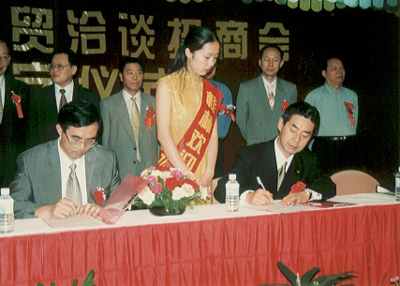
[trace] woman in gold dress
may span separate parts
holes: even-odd
[[[183,171],[191,171],[200,186],[210,186],[214,175],[214,171],[218,149],[218,143],[217,116],[222,98],[222,92],[200,76],[205,76],[215,64],[220,53],[220,43],[216,34],[208,28],[199,26],[191,29],[181,44],[168,74],[157,82],[156,96],[157,134],[161,147],[158,166],[174,167]]]

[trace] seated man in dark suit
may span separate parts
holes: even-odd
[[[74,82],[73,78],[78,75],[79,65],[80,65],[78,57],[73,51],[60,49],[61,50],[55,50],[51,56],[50,74],[54,84],[35,90],[31,96],[29,110],[30,114],[29,121],[29,132],[28,143],[29,147],[56,139],[58,135],[56,128],[58,114],[65,103],[77,100],[92,102],[100,111],[100,96],[96,93],[79,85]]]
[[[310,200],[326,200],[336,195],[336,187],[329,177],[322,174],[318,167],[316,158],[306,147],[310,140],[318,131],[320,119],[317,109],[305,102],[299,102],[291,105],[287,108],[278,123],[279,136],[274,140],[259,144],[248,146],[238,150],[237,157],[233,166],[218,183],[214,196],[221,203],[225,203],[225,187],[229,174],[235,174],[240,185],[241,203],[247,203],[253,205],[266,205],[271,203],[273,199],[282,199],[281,205],[306,203]],[[300,182],[304,185],[295,192],[290,193],[293,186]]]
[[[57,130],[60,137],[52,141],[39,145],[24,152],[17,158],[18,168],[16,176],[10,185],[11,195],[15,201],[15,218],[37,217],[46,218],[64,218],[75,215],[79,215],[96,217],[105,201],[119,185],[120,180],[116,155],[113,151],[97,144],[97,139],[100,135],[99,131],[103,127],[99,111],[93,104],[81,101],[74,101],[64,105],[58,116]],[[103,200],[95,200],[96,196],[94,191],[101,192]]]

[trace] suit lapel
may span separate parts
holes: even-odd
[[[45,155],[47,158],[45,166],[43,166],[43,172],[42,177],[50,180],[51,184],[43,184],[49,187],[44,188],[50,201],[58,201],[62,195],[61,167],[60,159],[58,149],[58,139],[51,141],[48,147],[48,151]],[[53,191],[57,189],[57,192]]]
[[[126,103],[123,96],[123,92],[122,90],[117,94],[116,95],[115,108],[118,118],[119,116],[120,123],[125,129],[132,141],[133,142],[135,142],[133,130],[129,116]]]
[[[268,121],[269,121],[272,115],[272,110],[271,110],[269,102],[268,97],[263,80],[263,75],[262,75],[257,79],[257,83],[255,89],[256,95],[260,104],[263,108],[261,109],[264,111],[264,115],[265,115]]]
[[[99,174],[95,170],[97,158],[98,158],[99,154],[96,148],[97,147],[94,147],[85,154],[85,158],[86,180],[86,185],[87,197],[88,203],[93,203],[95,202],[93,197],[92,196],[92,191],[97,187],[102,187],[100,186],[96,186],[96,182],[101,182],[101,179]]]
[[[276,89],[275,102],[273,112],[274,115],[278,118],[281,116],[282,112],[282,104],[284,100],[284,90],[282,85],[282,81],[278,78],[277,77],[276,85]]]

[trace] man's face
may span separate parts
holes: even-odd
[[[341,60],[334,58],[333,59],[329,59],[327,63],[327,67],[326,71],[323,71],[322,74],[326,80],[326,81],[331,87],[336,88],[341,86],[345,78],[345,70]]]
[[[63,130],[59,124],[56,126],[58,133],[61,137],[60,146],[63,151],[68,158],[73,161],[80,158],[88,152],[91,148],[92,143],[96,140],[99,126],[97,122],[88,126],[82,127],[77,127],[69,126],[64,134]],[[74,142],[79,141],[79,144]]]
[[[77,71],[77,66],[73,66],[71,67],[68,59],[68,55],[63,53],[62,54],[58,54],[54,55],[51,64],[53,67],[50,72],[53,82],[56,83],[62,87],[66,86],[72,81],[73,77]],[[61,65],[58,68],[57,65]]]
[[[0,76],[2,76],[6,71],[11,61],[11,56],[10,58],[9,53],[7,47],[2,43],[0,43]]]
[[[259,61],[259,65],[265,78],[269,81],[271,82],[275,79],[278,72],[285,62],[281,59],[279,51],[275,48],[268,48],[263,52],[263,56],[262,57]]]
[[[124,69],[123,74],[119,74],[121,82],[123,83],[124,87],[124,88],[129,94],[133,96],[137,94],[140,90],[142,86],[144,78],[144,73],[139,63],[130,63],[126,65]]]
[[[300,115],[293,115],[290,120],[283,124],[283,117],[280,118],[278,124],[278,129],[280,132],[277,142],[278,146],[286,158],[299,152],[303,150],[307,145],[312,135],[314,127],[314,123],[312,123],[310,119],[306,119],[306,118]]]

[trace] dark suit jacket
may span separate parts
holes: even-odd
[[[277,124],[283,113],[282,108],[282,103],[287,100],[289,104],[295,103],[297,100],[297,90],[296,85],[287,81],[277,78],[276,87],[276,91],[274,108],[272,111],[269,104],[268,96],[263,82],[262,75],[261,76],[245,82],[240,85],[237,101],[237,110],[236,115],[237,123],[242,135],[246,141],[248,145],[264,142],[274,139],[278,134]]]
[[[153,125],[150,131],[145,124],[144,119],[147,113],[146,108],[151,107],[155,110],[155,97],[141,92],[140,125],[139,138],[139,142],[135,141],[133,130],[129,116],[126,103],[123,96],[123,91],[119,92],[101,101],[101,114],[103,121],[103,139],[102,144],[116,153],[119,165],[120,175],[122,179],[128,174],[139,176],[143,170],[151,166],[156,166],[158,157],[158,145],[156,125]],[[141,157],[141,161],[137,160],[136,148],[138,143]]]
[[[336,195],[336,186],[328,176],[322,174],[318,166],[316,158],[307,147],[302,151],[294,155],[293,159],[281,185],[278,193],[277,190],[277,176],[278,172],[276,164],[276,159],[274,149],[274,140],[268,142],[253,145],[242,148],[238,150],[237,157],[232,167],[223,178],[219,180],[218,185],[214,193],[215,198],[221,203],[225,202],[225,185],[228,180],[229,174],[236,174],[236,178],[240,185],[240,194],[247,190],[255,190],[262,187],[257,183],[256,177],[259,176],[266,189],[272,193],[274,199],[281,199],[289,194],[292,186],[299,181],[305,183],[308,188],[322,194],[324,200],[328,199]]]
[[[55,139],[59,136],[55,127],[57,123],[58,114],[54,84],[33,91],[31,97],[30,103],[29,136],[29,147],[31,147]],[[88,89],[82,87],[74,83],[73,101],[78,100],[84,100],[93,103],[98,109],[100,112],[100,96],[96,93]]]
[[[58,144],[58,139],[39,145],[26,151],[19,156],[17,160],[18,164],[18,171],[13,181],[10,185],[10,189],[14,202],[15,218],[23,218],[34,217],[35,210],[44,205],[54,204],[62,198],[62,191],[61,168],[57,144]],[[117,161],[115,153],[100,145],[89,150],[85,155],[86,180],[87,196],[88,203],[95,203],[93,191],[98,187],[104,188],[107,198],[109,197],[119,184],[120,180]]]
[[[7,187],[12,180],[14,175],[17,170],[17,166],[16,159],[19,154],[26,150],[26,137],[28,117],[28,110],[30,87],[26,84],[11,77],[6,75],[5,78],[5,103],[3,111],[3,115],[2,124],[0,124],[0,187]],[[13,92],[21,97],[21,105],[24,117],[21,120],[18,116],[17,109],[15,103],[11,100],[12,92]]]

